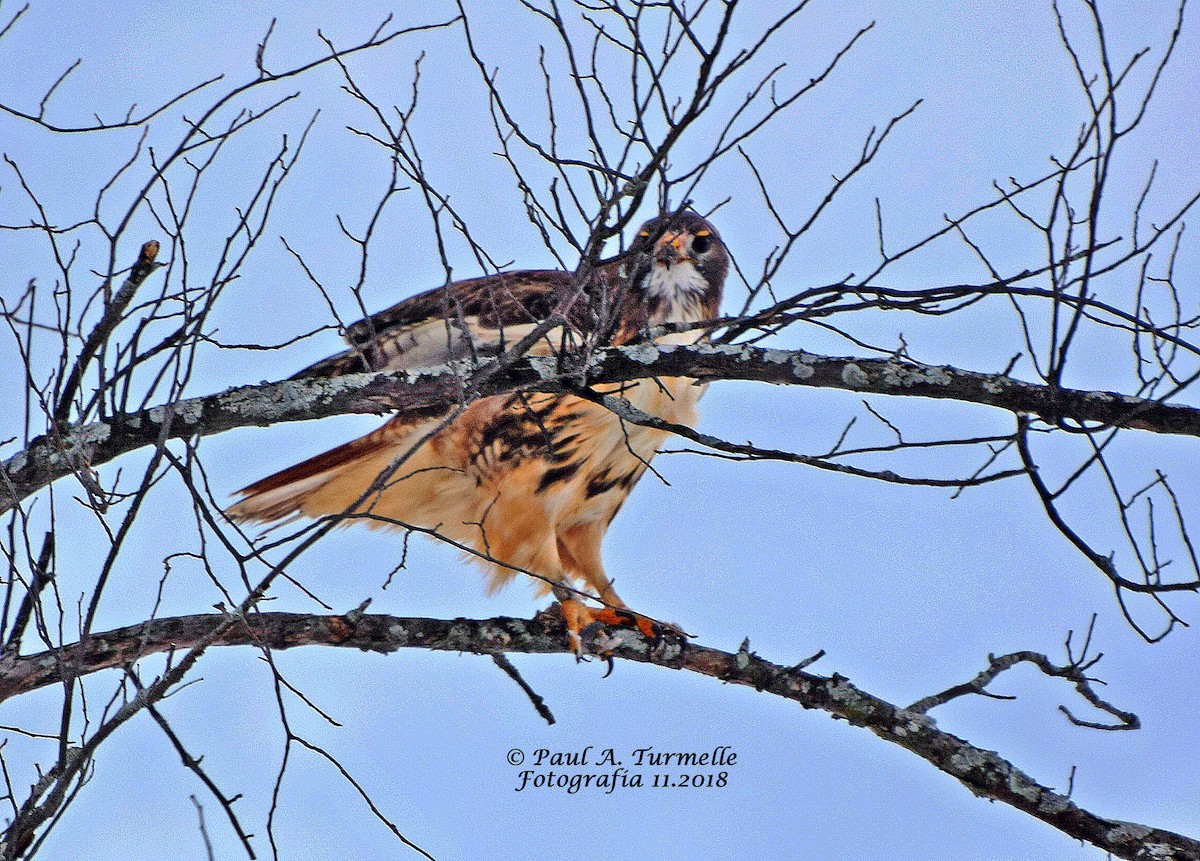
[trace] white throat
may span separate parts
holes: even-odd
[[[691,261],[682,261],[670,267],[656,263],[651,269],[645,283],[646,298],[652,308],[657,306],[648,321],[650,327],[667,323],[691,323],[705,319],[701,301],[709,286],[703,275]],[[656,340],[671,343],[694,343],[700,336],[700,330],[669,335]]]

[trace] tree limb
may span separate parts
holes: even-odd
[[[581,379],[589,385],[656,377],[693,377],[700,381],[735,380],[841,389],[862,393],[947,399],[1034,415],[1052,424],[1066,420],[1200,437],[1200,408],[1102,391],[1089,392],[1028,383],[1002,374],[988,374],[896,358],[825,357],[805,352],[736,345],[677,346],[642,343],[597,350],[582,368],[570,368],[569,357],[522,357],[498,372],[487,364],[471,375],[455,365],[407,372],[350,375],[329,379],[292,380],[233,388],[221,393],[187,399],[39,437],[0,465],[0,513],[8,511],[33,492],[75,471],[85,471],[131,451],[169,439],[214,435],[235,428],[321,418],[334,415],[426,410],[520,389],[528,391],[577,391]]]
[[[1066,796],[1040,784],[1004,758],[939,729],[930,717],[895,705],[859,689],[842,676],[824,677],[765,661],[744,647],[733,653],[672,639],[654,646],[632,629],[607,632],[605,642],[615,657],[696,673],[779,696],[866,728],[884,740],[902,746],[956,779],[977,795],[1008,804],[1076,839],[1083,840],[1123,859],[1155,857],[1164,861],[1200,861],[1200,842],[1162,829],[1100,817],[1079,807]],[[230,625],[228,614],[206,614],[160,619],[92,636],[87,642],[35,655],[5,658],[0,665],[0,701],[61,681],[65,672],[75,676],[128,666],[145,655],[206,645],[252,645],[276,650],[309,645],[339,646],[386,653],[411,648],[493,655],[508,653],[570,654],[560,620],[547,613],[530,620],[504,617],[483,620],[408,618],[377,614],[317,615],[272,612],[250,614]]]

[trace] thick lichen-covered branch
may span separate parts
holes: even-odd
[[[987,374],[943,366],[931,366],[897,358],[870,359],[820,356],[805,352],[736,345],[671,346],[645,343],[597,350],[583,365],[572,357],[526,357],[509,362],[499,371],[487,364],[478,368],[443,367],[417,371],[351,375],[330,379],[304,379],[242,387],[127,414],[82,426],[67,426],[32,441],[26,449],[0,464],[0,512],[6,511],[37,490],[73,472],[89,470],[120,455],[164,440],[217,434],[233,428],[320,418],[339,414],[423,411],[513,390],[542,391],[576,391],[580,384],[599,384],[655,377],[692,377],[701,381],[736,380],[840,389],[869,394],[934,398],[977,404],[1035,416],[1047,421],[1134,428],[1153,432],[1200,436],[1200,408],[1100,391],[1082,391],[1029,383],[1001,374]]]
[[[779,696],[859,726],[918,755],[978,795],[1008,804],[1079,840],[1083,840],[1123,859],[1155,858],[1164,861],[1200,861],[1200,842],[1165,830],[1104,818],[1079,807],[1067,796],[1042,785],[995,752],[985,750],[940,729],[928,715],[904,709],[861,690],[839,675],[825,677],[765,661],[746,648],[729,652],[675,640],[652,645],[632,629],[597,633],[615,657],[696,673]],[[284,613],[252,613],[233,620],[225,613],[159,619],[93,636],[84,644],[69,645],[48,653],[0,658],[0,701],[40,687],[61,683],[66,673],[79,676],[109,668],[124,668],[146,655],[198,646],[249,645],[276,650],[308,645],[338,646],[387,653],[409,648],[491,655],[507,653],[568,654],[570,650],[559,619],[547,613],[530,620],[503,617],[484,620],[407,618],[354,612],[346,615],[315,615]]]

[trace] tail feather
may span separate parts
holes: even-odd
[[[420,438],[412,424],[392,420],[373,432],[327,451],[262,479],[237,492],[242,498],[225,511],[233,521],[265,523],[290,520],[300,516],[315,517],[346,512],[362,496],[395,456],[404,452],[406,443],[412,444]]]

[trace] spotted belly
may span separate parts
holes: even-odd
[[[510,494],[517,490],[515,481],[534,497],[551,521],[563,527],[590,522],[609,523],[670,434],[626,422],[601,405],[569,395],[536,394],[510,397],[491,423],[475,432],[470,470],[479,486],[492,485],[498,493]],[[657,380],[644,380],[609,389],[643,412],[674,423],[693,425],[702,388],[690,379],[672,378]]]

